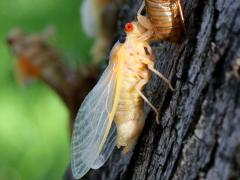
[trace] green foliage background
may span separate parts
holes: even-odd
[[[6,45],[5,38],[8,32],[14,27],[19,27],[28,32],[41,32],[46,26],[53,25],[57,30],[57,34],[55,44],[59,49],[66,52],[76,59],[81,60],[89,58],[89,48],[91,45],[91,40],[87,39],[82,31],[80,22],[79,9],[81,1],[77,0],[56,0],[52,1],[46,0],[0,0],[0,180],[56,180],[61,179],[69,161],[70,155],[68,124],[68,112],[64,105],[56,94],[43,83],[39,81],[26,88],[21,88],[16,82],[14,75],[14,59]],[[68,58],[69,63],[71,64],[71,58]]]

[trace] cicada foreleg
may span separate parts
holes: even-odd
[[[172,91],[175,91],[172,85],[171,84],[171,83],[164,75],[154,68],[154,62],[151,60],[147,58],[143,57],[139,55],[138,56],[138,57],[142,62],[148,66],[148,69],[154,73],[160,78],[165,81],[165,82]]]
[[[143,1],[140,8],[139,9],[137,13],[137,19],[140,24],[145,28],[148,30],[154,31],[153,30],[152,24],[149,18],[145,16],[141,15],[141,13],[145,6],[145,0],[143,0]]]
[[[139,41],[147,41],[152,38],[153,34],[153,32],[149,30],[148,30],[145,32],[139,37],[138,38]]]
[[[185,28],[184,18],[183,13],[183,12],[180,0],[177,0],[177,2],[179,9],[180,15],[184,28]]]

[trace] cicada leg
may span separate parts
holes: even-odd
[[[171,84],[171,82],[161,73],[154,68],[154,62],[151,60],[147,58],[143,57],[139,55],[137,57],[145,64],[149,67],[147,68],[154,73],[160,78],[165,81],[165,82],[172,91],[175,91]]]
[[[153,64],[148,64],[148,66],[149,70],[150,70],[154,73],[160,78],[165,81],[165,82],[172,91],[175,91],[171,84],[171,82],[161,73],[154,68]]]
[[[142,88],[146,83],[147,85],[148,79],[142,79],[136,86],[136,90],[141,97],[153,110],[156,114],[156,120],[159,125],[159,113],[157,109],[147,98],[141,91]]]
[[[152,32],[153,29],[151,21],[145,16],[141,15],[141,13],[144,8],[145,4],[145,0],[143,0],[143,3],[142,3],[140,8],[139,9],[137,13],[137,19],[140,24],[145,28],[148,30],[151,30]]]
[[[179,6],[179,11],[183,25],[184,26],[185,26],[184,23],[185,25],[184,20],[183,12],[180,0],[177,0],[178,8]]]
[[[149,30],[144,33],[139,37],[138,38],[139,41],[147,41],[151,39],[153,35],[153,32]]]

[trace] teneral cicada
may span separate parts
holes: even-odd
[[[125,153],[132,150],[143,128],[145,121],[143,107],[144,100],[156,113],[158,119],[158,111],[147,99],[142,92],[144,87],[151,77],[151,72],[153,72],[161,78],[173,89],[169,81],[159,72],[154,67],[155,60],[148,42],[152,36],[151,32],[145,28],[138,22],[133,22],[125,24],[125,30],[126,36],[122,38],[116,43],[111,52],[109,64],[96,85],[90,93],[86,97],[79,110],[75,123],[72,142],[72,171],[75,178],[80,178],[86,174],[90,168],[96,169],[102,166],[106,161],[115,147],[122,147]]]

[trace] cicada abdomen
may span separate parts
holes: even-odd
[[[148,16],[151,22],[154,29],[155,36],[154,39],[161,40],[166,40],[172,42],[178,42],[181,40],[181,36],[184,30],[184,21],[180,0],[146,0],[146,8]]]

